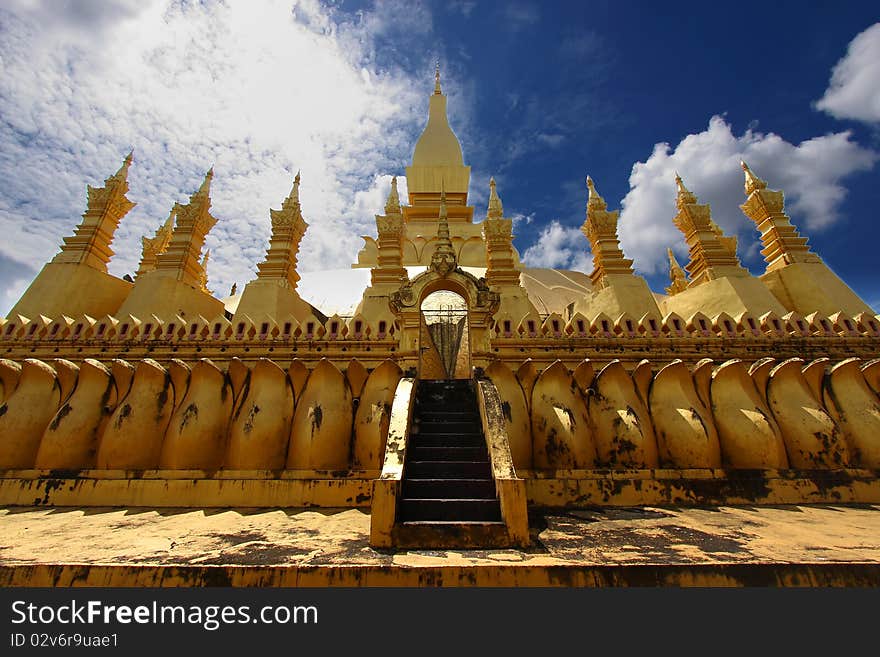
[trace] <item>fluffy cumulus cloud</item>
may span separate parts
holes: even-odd
[[[823,97],[816,103],[816,107],[840,119],[853,119],[870,123],[880,123],[880,23],[876,23],[856,36],[849,45],[846,55],[837,63],[832,72],[830,84]]]
[[[724,118],[715,115],[704,132],[688,135],[674,148],[665,143],[656,144],[649,158],[634,165],[630,178],[630,190],[622,202],[619,229],[621,243],[627,256],[634,259],[636,268],[646,276],[663,272],[667,268],[666,248],[670,246],[681,255],[687,254],[683,238],[671,221],[675,213],[676,188],[674,181],[675,171],[679,172],[688,188],[697,195],[699,202],[711,204],[713,218],[727,233],[739,235],[739,255],[746,263],[758,264],[758,235],[753,224],[743,215],[739,207],[745,200],[743,189],[744,180],[740,161],[745,160],[756,174],[768,181],[770,188],[785,190],[787,211],[797,226],[808,234],[828,228],[840,218],[837,209],[847,192],[841,181],[851,173],[870,169],[878,158],[878,154],[855,143],[849,131],[831,134],[793,144],[772,133],[762,133],[750,129],[738,137]]]
[[[38,268],[56,253],[64,235],[71,234],[85,207],[85,184],[98,185],[119,166],[129,147],[135,150],[128,197],[139,205],[124,218],[115,237],[110,272],[119,275],[135,271],[140,254],[140,236],[154,232],[175,201],[185,202],[213,164],[212,210],[218,221],[205,243],[211,250],[209,286],[220,294],[251,279],[269,241],[269,207],[278,207],[290,191],[293,175],[302,170],[301,201],[310,226],[302,245],[300,263],[303,271],[344,267],[353,262],[363,234],[374,233],[373,215],[382,211],[390,180],[388,173],[403,169],[423,119],[428,80],[416,80],[395,65],[377,63],[376,42],[395,28],[383,2],[370,12],[343,14],[314,0],[180,3],[167,0],[122,0],[67,3],[13,0],[0,9],[0,175],[5,182],[0,207],[0,316],[9,309]]]
[[[558,220],[553,220],[550,224],[543,228],[534,244],[526,249],[522,256],[522,260],[527,266],[537,268],[552,268],[581,271],[588,274],[592,269],[592,259],[588,251],[588,243],[578,228],[564,226]]]

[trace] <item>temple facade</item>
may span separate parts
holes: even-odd
[[[114,231],[133,205],[126,197],[131,154],[100,189],[89,186],[83,219],[0,325],[0,504],[291,507],[370,507],[373,545],[521,545],[529,542],[528,507],[593,505],[880,502],[880,318],[810,248],[785,213],[784,199],[744,163],[743,212],[759,231],[767,270],[756,277],[739,262],[736,237],[726,235],[680,176],[669,182],[677,204],[673,221],[689,247],[683,267],[669,250],[670,285],[658,293],[638,274],[618,243],[618,210],[610,210],[591,177],[586,180],[583,248],[594,256],[592,273],[526,268],[513,244],[513,227],[493,178],[485,214],[469,204],[470,169],[449,123],[438,70],[425,126],[405,172],[409,198],[400,199],[396,178],[353,267],[370,270],[369,284],[349,315],[315,306],[298,293],[297,254],[308,225],[299,197],[300,174],[278,210],[270,209],[271,235],[265,257],[241,292],[221,300],[208,290],[206,235],[218,221],[211,213],[212,170],[185,204],[176,203],[153,236],[144,236],[142,258],[132,283],[107,273]]]

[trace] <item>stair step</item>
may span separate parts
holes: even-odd
[[[469,522],[431,521],[408,521],[396,524],[393,531],[395,545],[402,548],[424,549],[435,548],[498,548],[509,547],[511,543],[504,523],[496,521]]]
[[[409,453],[414,461],[462,461],[485,462],[489,461],[488,453],[485,445],[461,446],[439,445],[430,445],[414,444]]]
[[[501,521],[500,503],[495,499],[467,499],[403,498],[400,503],[398,519],[404,522],[414,520],[476,521]]]
[[[488,478],[492,477],[490,465],[487,461],[480,462],[468,461],[410,461],[405,464],[404,479],[418,478],[425,479],[438,479],[447,478],[451,479],[472,478]]]
[[[409,479],[404,481],[401,495],[405,498],[444,498],[496,499],[495,482],[490,479]]]
[[[481,433],[428,433],[424,434],[420,433],[415,433],[410,435],[410,445],[416,447],[451,446],[471,447],[480,446],[485,447],[485,441]]]
[[[421,421],[469,421],[480,422],[479,414],[473,411],[452,411],[441,409],[431,410],[421,409],[417,409],[416,413]]]
[[[465,422],[438,420],[434,420],[422,421],[417,419],[415,425],[418,429],[418,433],[473,433],[482,431],[479,422]]]

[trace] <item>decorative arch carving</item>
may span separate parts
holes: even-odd
[[[485,367],[488,361],[489,343],[489,329],[493,315],[499,307],[500,295],[490,289],[485,279],[476,277],[460,268],[456,268],[444,276],[431,268],[406,282],[390,296],[390,307],[398,317],[401,328],[400,345],[401,359],[407,367],[417,367],[419,358],[419,335],[421,323],[421,305],[424,299],[433,292],[445,290],[457,293],[466,301],[468,313],[469,345],[472,366]]]

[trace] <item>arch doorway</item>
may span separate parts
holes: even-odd
[[[419,377],[423,379],[470,379],[470,337],[467,300],[459,294],[450,290],[441,289],[426,295],[420,306],[419,365]]]

